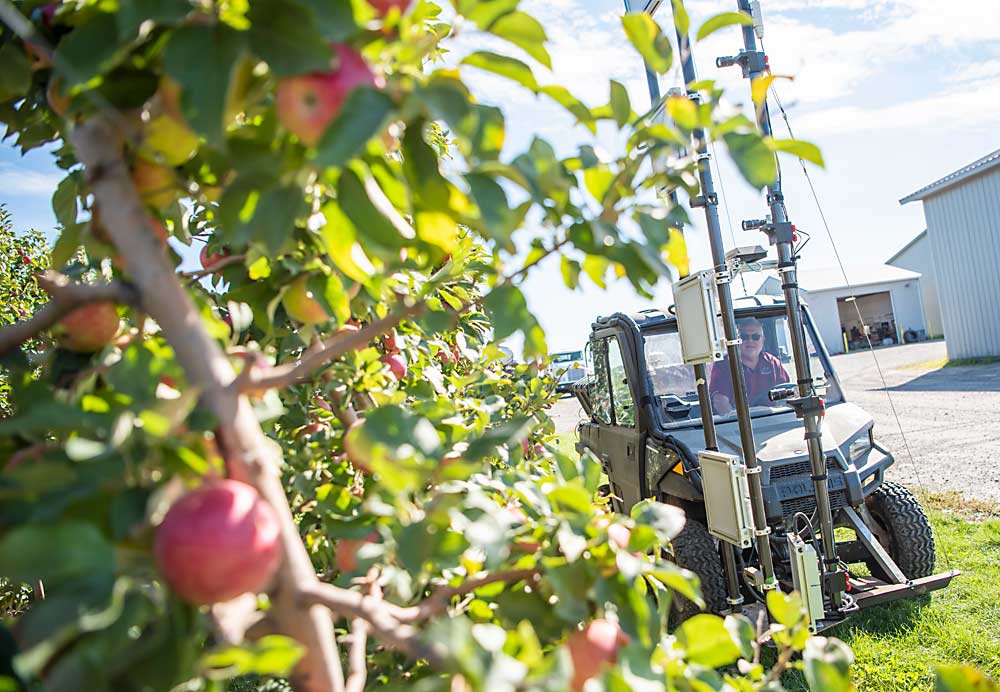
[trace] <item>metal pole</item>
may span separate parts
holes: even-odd
[[[693,132],[701,189],[700,199],[692,202],[692,206],[704,206],[714,271],[716,278],[734,397],[744,462],[747,468],[758,552],[762,568],[764,589],[770,589],[776,586],[764,503],[755,443],[746,392],[743,370],[739,355],[739,343],[730,284],[730,275],[727,267],[718,210],[718,202],[711,170],[706,135],[702,128]],[[688,36],[676,31],[685,84],[693,83],[696,78]],[[688,97],[695,101],[698,95],[689,92]]]
[[[818,510],[824,562],[824,586],[835,608],[839,608],[845,583],[839,568],[827,479],[827,473],[821,438],[822,409],[813,382],[806,344],[797,284],[797,259],[794,254],[794,236],[787,225],[783,232],[773,232],[772,241],[777,245],[778,271],[781,277],[791,338],[792,354],[796,369],[799,404],[797,411],[803,419],[812,475],[813,486]],[[758,52],[754,26],[743,25],[742,30],[746,55],[746,75],[750,81],[762,74],[761,67],[765,65],[765,57]],[[789,222],[779,177],[768,189],[767,199],[771,214],[771,228],[777,228]],[[763,136],[771,136],[772,130],[766,97],[758,113],[758,125]],[[737,0],[738,9],[749,15],[753,15],[750,0]]]
[[[708,382],[707,367],[703,364],[696,364],[694,369],[701,414],[706,450],[718,451],[718,439],[714,421]],[[735,548],[732,544],[722,541],[722,551],[724,570],[727,581],[727,602],[734,610],[743,604],[736,561]],[[650,109],[659,102],[661,96],[656,73],[644,64],[650,98]],[[668,194],[672,204],[679,205],[679,200],[675,189]],[[629,0],[624,0],[626,13],[631,12]]]

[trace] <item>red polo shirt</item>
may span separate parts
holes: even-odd
[[[750,406],[769,404],[768,391],[773,387],[779,384],[789,382],[790,378],[779,359],[768,351],[761,351],[756,367],[750,368],[741,362]],[[735,405],[728,358],[715,363],[712,368],[709,387],[711,394],[721,394],[725,396]]]

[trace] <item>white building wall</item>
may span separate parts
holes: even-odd
[[[920,273],[920,285],[928,336],[934,338],[942,336],[944,331],[934,263],[934,258],[928,234],[925,232],[921,237],[891,260],[888,264]]]
[[[837,300],[852,296],[889,292],[899,339],[906,330],[911,329],[915,331],[926,330],[926,325],[922,309],[919,282],[914,280],[856,287],[852,289],[842,288],[818,292],[806,293],[804,298],[808,305],[817,329],[831,354],[845,353]]]
[[[949,358],[956,359],[992,356],[1000,356],[1000,168],[996,168],[923,199],[923,206],[936,269],[942,316]]]

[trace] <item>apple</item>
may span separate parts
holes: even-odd
[[[372,472],[370,465],[371,457],[371,446],[364,429],[364,418],[359,418],[348,426],[343,438],[343,448],[348,459],[355,468],[368,475]]]
[[[220,248],[219,250],[210,252],[207,244],[202,247],[200,254],[201,264],[204,270],[211,271],[217,263],[229,256],[230,253],[224,248]]]
[[[199,606],[228,601],[244,593],[257,593],[267,588],[281,562],[281,535],[278,517],[272,508],[259,495],[254,487],[235,480],[215,480],[187,493],[172,505],[156,532],[154,553],[158,569],[174,592],[184,600]]]
[[[628,642],[628,638],[622,631],[618,624],[605,619],[594,619],[581,630],[573,633],[567,639],[567,645],[573,665],[573,674],[569,688],[575,692],[582,692],[585,682],[600,673],[603,667],[616,663],[619,649]]]
[[[339,113],[349,93],[355,88],[362,85],[376,86],[375,76],[361,54],[348,44],[334,44],[335,66],[331,70],[287,77],[279,81],[276,93],[276,105],[278,118],[282,125],[308,146],[315,146],[320,140],[327,127]]]
[[[360,547],[366,543],[377,543],[379,538],[377,531],[373,529],[369,535],[360,539],[340,539],[335,542],[334,550],[335,550],[334,562],[337,570],[343,573],[351,573],[357,570],[358,565],[356,552]]]
[[[411,0],[368,0],[369,4],[375,9],[379,17],[384,17],[388,15],[391,9],[395,7],[399,9],[400,14],[405,13],[411,3]]]
[[[63,89],[63,81],[60,77],[54,76],[49,79],[46,89],[46,96],[49,106],[53,112],[60,116],[64,116],[68,110],[71,103],[71,97]]]
[[[139,157],[132,166],[131,175],[132,180],[144,203],[158,210],[166,209],[177,197],[177,190],[174,171],[168,167],[152,163]]]
[[[393,377],[398,380],[404,378],[407,372],[407,364],[403,356],[397,353],[392,353],[381,356],[380,361],[388,366]]]
[[[308,325],[321,324],[328,320],[329,316],[324,308],[314,297],[308,286],[308,276],[304,275],[294,281],[284,295],[282,301],[286,312],[293,320]]]
[[[62,347],[74,352],[92,353],[100,350],[113,341],[120,331],[121,322],[114,304],[110,302],[97,302],[77,308],[64,317],[58,324],[59,340]]]
[[[397,332],[393,329],[387,334],[383,338],[384,347],[387,353],[398,353],[401,349],[401,341]]]

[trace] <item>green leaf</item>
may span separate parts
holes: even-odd
[[[90,21],[73,29],[57,46],[54,63],[62,68],[58,71],[65,81],[65,89],[87,82],[109,71],[125,53],[120,43],[116,15],[109,13],[96,13]]]
[[[675,28],[682,36],[686,36],[690,29],[690,19],[684,4],[684,0],[672,0],[673,13]]]
[[[665,105],[668,114],[671,118],[678,126],[687,130],[695,130],[698,126],[698,117],[697,106],[691,99],[682,96],[680,97],[667,97]]]
[[[627,91],[625,87],[619,82],[612,80],[610,84],[611,86],[609,106],[619,128],[624,127],[633,115]]]
[[[0,102],[24,96],[30,87],[32,76],[31,65],[23,50],[14,42],[9,40],[0,46],[0,64],[3,68],[0,72]]]
[[[564,282],[567,288],[574,290],[579,287],[579,278],[581,271],[581,266],[579,262],[564,255],[561,258],[560,267]]]
[[[136,35],[144,21],[151,21],[160,26],[169,26],[177,24],[191,13],[191,3],[186,0],[120,0],[118,10],[117,19],[120,35],[124,37]]]
[[[454,125],[456,135],[460,135],[459,144],[461,151],[474,160],[483,161],[496,161],[499,157],[505,138],[505,129],[502,111],[497,107],[478,104],[472,104],[464,117]]]
[[[661,540],[670,540],[677,536],[683,528],[685,520],[684,512],[678,507],[647,499],[634,505],[630,514],[637,524],[651,527],[656,531]]]
[[[32,583],[40,579],[55,590],[59,586],[88,575],[111,577],[115,569],[115,555],[112,547],[94,525],[75,522],[64,522],[47,526],[30,524],[11,529],[0,541],[0,563],[3,567],[4,576],[16,582]]]
[[[772,617],[781,625],[790,628],[802,621],[805,616],[800,598],[797,593],[785,594],[777,590],[770,590],[767,595],[767,607]]]
[[[469,173],[464,176],[474,200],[479,208],[485,233],[499,242],[511,253],[514,249],[511,239],[511,235],[518,227],[523,219],[524,214],[511,209],[509,201],[502,187],[490,176],[479,173]]]
[[[585,186],[588,191],[594,198],[599,203],[603,202],[605,196],[612,185],[616,177],[615,173],[606,166],[602,164],[595,167],[586,169],[583,174]]]
[[[749,26],[753,24],[753,19],[747,14],[740,12],[728,12],[715,15],[704,22],[699,29],[696,35],[697,40],[702,40],[718,30],[729,26],[736,25]]]
[[[403,236],[395,225],[375,205],[370,198],[365,185],[353,169],[347,169],[342,174],[338,182],[337,191],[338,201],[340,208],[356,229],[363,230],[363,236],[357,236],[364,239],[366,248],[368,243],[378,244],[382,249],[395,250],[403,245]],[[412,239],[412,230],[409,235]]]
[[[544,45],[547,39],[545,32],[541,24],[531,16],[520,11],[515,10],[501,16],[488,26],[487,31],[519,47],[544,66],[551,69],[551,59]]]
[[[537,91],[538,84],[529,66],[522,61],[515,58],[487,51],[476,51],[462,60],[461,64],[479,68],[510,79],[533,91]]]
[[[484,297],[483,305],[486,312],[493,324],[494,338],[498,341],[506,338],[529,325],[533,319],[528,309],[524,297],[519,288],[508,285],[496,287]]]
[[[664,563],[647,573],[652,577],[656,579],[668,588],[700,606],[704,606],[704,601],[700,591],[699,580],[695,573],[681,568],[672,563]]]
[[[733,640],[721,617],[709,614],[698,614],[682,623],[676,633],[678,643],[684,648],[688,662],[713,668],[717,668],[734,663],[740,656],[740,648]]]
[[[825,163],[819,147],[812,143],[800,140],[790,139],[767,139],[766,141],[771,150],[788,153],[802,160],[806,160],[820,167],[825,167]]]
[[[724,622],[726,628],[729,632],[734,642],[739,646],[741,656],[745,659],[751,660],[754,655],[756,640],[756,634],[753,623],[745,616],[741,615],[727,615]]]
[[[79,174],[75,172],[65,177],[58,185],[52,197],[52,208],[58,222],[64,226],[76,225],[78,209],[77,199]]]
[[[935,692],[997,692],[1000,687],[982,672],[970,665],[943,665],[936,668]]]
[[[244,241],[255,241],[261,243],[272,253],[276,254],[291,236],[295,227],[296,219],[308,210],[301,189],[295,186],[290,185],[268,191],[261,199],[252,217],[241,230],[241,236]]]
[[[774,183],[777,177],[777,166],[774,154],[765,141],[756,133],[745,133],[731,132],[722,137],[738,168],[747,182],[759,189]]]
[[[81,238],[84,224],[73,224],[63,228],[56,242],[53,247],[51,255],[51,266],[57,269],[61,268],[67,264],[73,257],[81,243]]]
[[[851,681],[850,666],[853,661],[853,653],[845,643],[835,638],[819,637],[812,637],[806,642],[803,654],[805,676],[811,690],[821,690],[825,692],[847,692],[853,688]]]
[[[164,53],[164,69],[181,87],[182,110],[187,123],[211,143],[221,144],[224,138],[227,98],[230,83],[244,47],[244,35],[224,25],[208,26],[185,26],[170,34]]]
[[[302,5],[311,9],[315,15],[318,29],[325,39],[331,42],[342,42],[359,32],[350,0],[299,0]]]
[[[382,130],[393,107],[393,102],[389,96],[371,87],[358,87],[351,91],[337,117],[327,128],[317,146],[316,161],[319,166],[341,166],[363,151],[368,140]]]
[[[328,41],[320,31],[312,10],[292,0],[254,0],[250,5],[249,16],[251,23],[249,34],[250,46],[254,53],[267,62],[273,72],[280,77],[331,69],[332,53]]]
[[[593,121],[594,119],[588,107],[564,87],[555,85],[541,87],[540,93],[544,94],[571,113],[577,120],[577,122],[587,127],[592,133],[596,133],[596,126]]]
[[[258,640],[245,643],[240,646],[222,647],[205,654],[199,662],[199,667],[203,669],[208,677],[215,679],[226,679],[240,675],[285,676],[289,673],[304,653],[304,648],[293,639],[282,635],[266,635]]]
[[[327,253],[337,266],[344,274],[358,282],[365,283],[375,270],[371,261],[357,241],[357,230],[350,218],[346,216],[336,202],[330,201],[321,210],[326,219],[326,223],[322,230],[322,235]]]
[[[631,13],[622,16],[622,23],[629,40],[638,51],[650,69],[659,74],[666,73],[670,68],[672,61],[672,49],[669,41],[652,17],[645,13]]]

